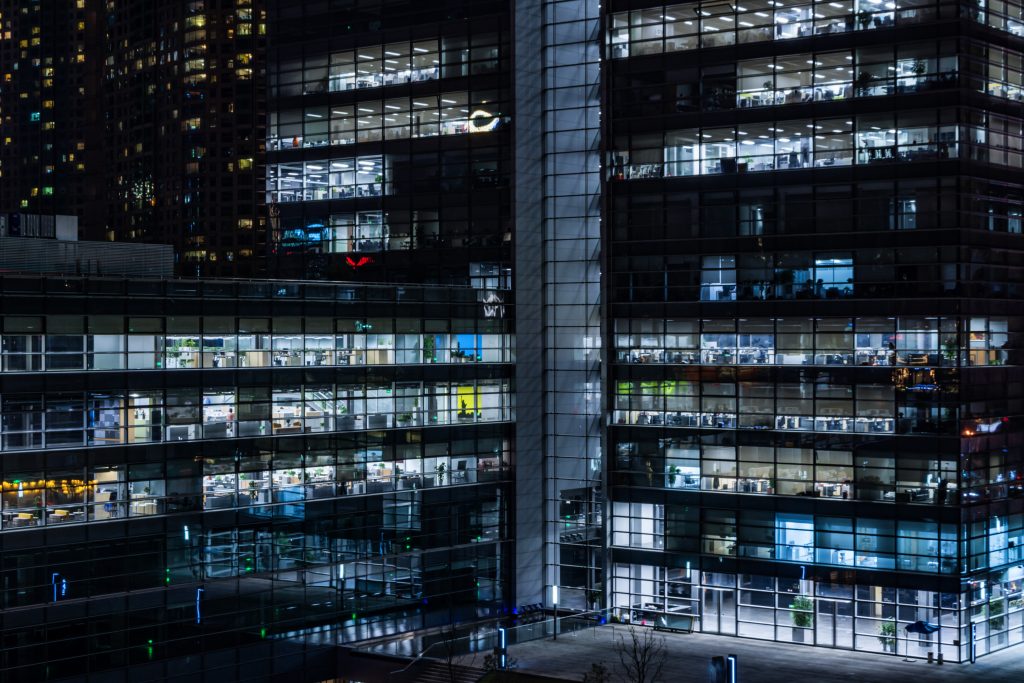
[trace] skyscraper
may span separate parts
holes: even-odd
[[[83,0],[55,0],[51,2],[25,2],[5,0],[0,5],[0,118],[3,130],[0,140],[0,211],[9,213],[78,215],[82,221],[96,210],[97,191],[91,180],[100,169],[97,132],[102,129],[100,108],[86,104],[98,102],[99,71],[97,13]]]
[[[266,17],[261,0],[195,0],[187,2],[96,2],[93,12],[101,18],[103,71],[100,98],[87,100],[105,113],[101,145],[104,156],[98,179],[106,210],[103,220],[85,221],[83,233],[91,239],[174,244],[177,251],[177,272],[190,276],[258,276],[267,274],[266,212],[259,186],[264,174],[266,95],[265,63]]]
[[[189,275],[255,276],[267,274],[266,212],[259,186],[264,176],[265,126],[265,11],[259,2],[207,0],[187,2],[101,2],[97,0],[58,0],[54,2],[8,2],[0,7],[4,136],[0,143],[0,211],[78,215],[82,236],[89,239],[174,244],[178,272]]]
[[[1020,6],[947,3],[820,2],[800,4],[756,0],[742,3],[609,3],[607,14],[605,242],[611,411],[609,469],[612,604],[635,620],[685,623],[694,616],[704,632],[890,652],[907,621],[941,626],[929,647],[959,661],[1020,641],[1012,626],[1021,596],[1022,464],[1019,444],[1021,244]]]

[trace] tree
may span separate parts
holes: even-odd
[[[582,683],[611,683],[611,674],[603,662],[599,663],[592,663],[590,671],[584,674],[582,679]]]
[[[450,683],[456,683],[457,679],[455,658],[456,660],[456,642],[457,634],[454,625],[449,625],[447,629],[443,632],[442,647],[442,657]]]
[[[469,658],[463,656],[463,645],[457,631],[457,624],[450,624],[442,633],[440,657],[450,683],[458,683],[461,679],[461,672],[463,667],[471,667],[475,665],[476,659],[475,653]]]
[[[501,668],[500,656],[496,654],[486,654],[483,659],[483,668],[487,675],[482,679],[488,683],[501,683],[516,680],[508,670],[516,667],[516,660],[506,656],[505,668]]]
[[[621,636],[616,646],[620,662],[628,680],[632,683],[653,683],[661,679],[662,670],[665,664],[667,655],[664,637],[655,633],[653,629],[638,629],[632,625],[628,627],[629,641]]]

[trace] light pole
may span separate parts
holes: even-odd
[[[499,646],[498,650],[499,662],[499,668],[504,671],[507,667],[507,652],[506,629],[501,627],[498,628],[499,636]]]
[[[551,600],[553,608],[554,617],[553,618],[553,640],[557,640],[558,628],[558,608],[559,588],[556,584],[551,587]]]

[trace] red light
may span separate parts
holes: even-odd
[[[346,257],[345,260],[348,265],[354,269],[360,268],[373,262],[372,257],[364,256],[355,261],[352,257]]]

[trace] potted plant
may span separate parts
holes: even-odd
[[[180,349],[183,349],[183,357],[181,357],[182,366],[189,367],[195,362],[195,352],[198,346],[196,341],[192,339],[185,339],[181,344]]]
[[[790,605],[791,613],[791,618],[794,626],[793,631],[793,642],[804,642],[804,629],[813,627],[814,619],[813,611],[814,607],[813,601],[810,597],[798,594]]]
[[[1004,629],[1006,624],[1005,611],[1005,598],[1001,597],[991,599],[988,604],[988,608],[989,630],[990,634],[997,634],[1001,641],[1005,637],[1005,633],[1001,633]]]
[[[436,362],[436,339],[434,335],[426,335],[423,340],[423,356],[424,362],[431,363]]]
[[[942,344],[943,348],[943,355],[945,360],[952,362],[956,360],[958,345],[955,337],[949,336],[944,339]]]
[[[897,632],[896,623],[894,617],[884,621],[879,624],[879,634],[878,639],[886,652],[895,653],[897,640],[896,636]]]

